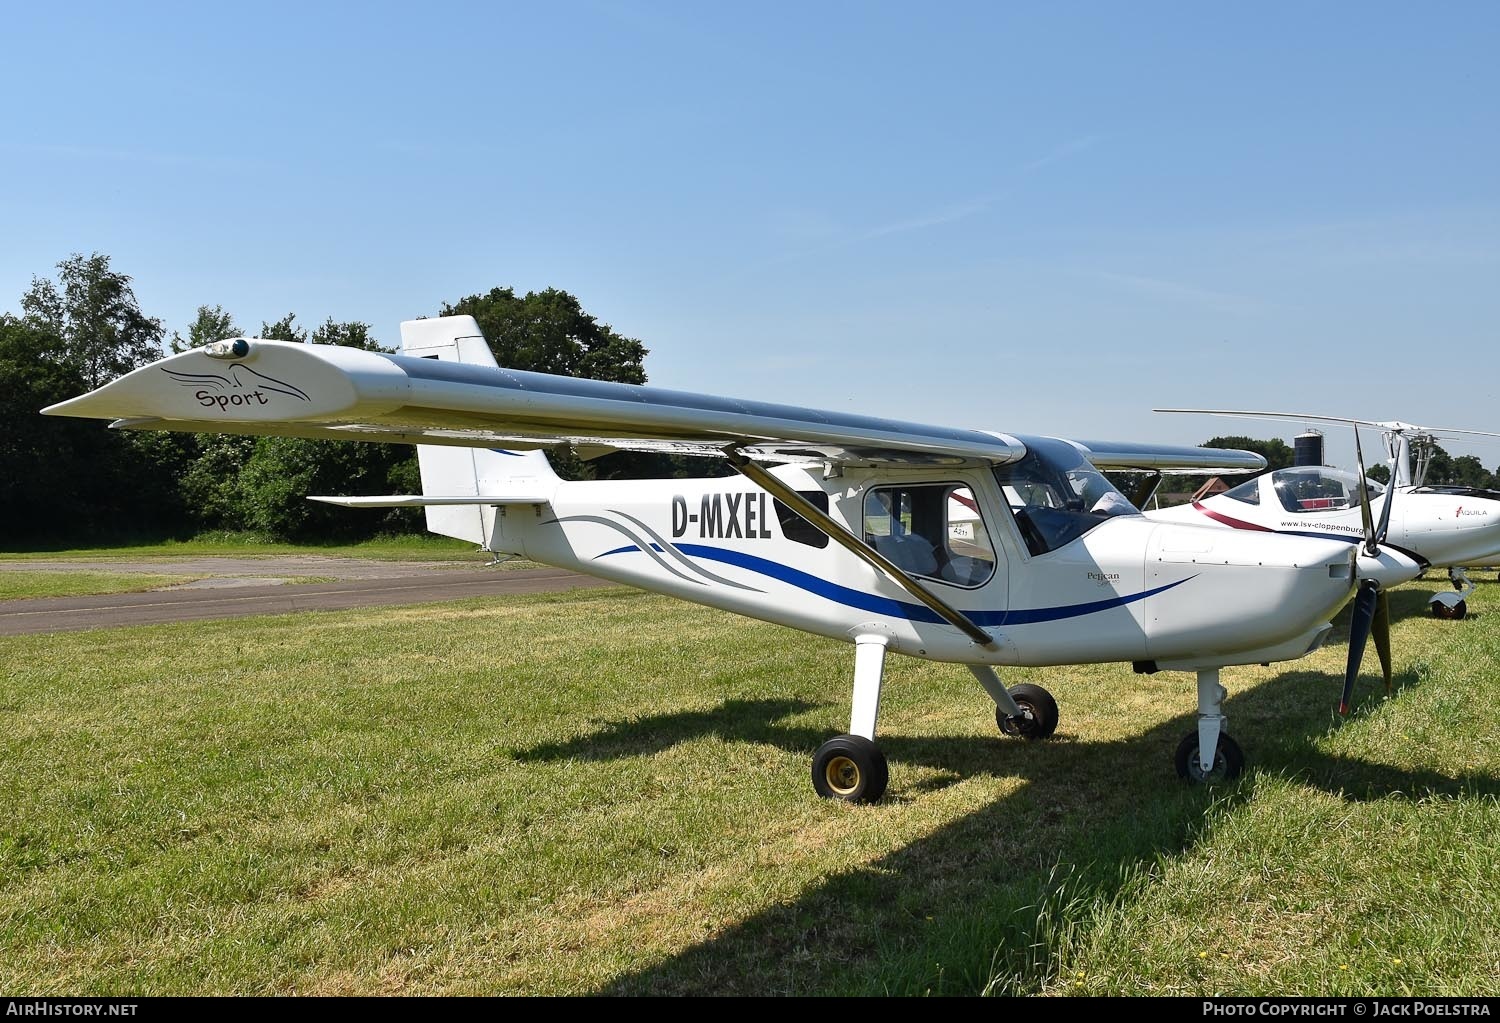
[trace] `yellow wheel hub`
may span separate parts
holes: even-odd
[[[848,796],[858,789],[861,778],[860,768],[853,759],[843,756],[835,756],[829,760],[825,768],[825,779],[832,790],[841,796]]]

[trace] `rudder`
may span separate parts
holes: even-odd
[[[559,480],[542,452],[430,445],[416,445],[424,494],[480,497],[513,491],[518,484],[547,487]],[[470,316],[452,316],[401,322],[402,355],[495,368],[498,364],[476,321]],[[428,531],[488,546],[494,534],[496,507],[477,503],[472,505],[430,505],[424,508]]]

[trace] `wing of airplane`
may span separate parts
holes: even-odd
[[[1199,409],[1153,409],[1158,413],[1214,415],[1220,417],[1265,420],[1288,420],[1306,423],[1331,423],[1369,427],[1392,433],[1417,433],[1446,434],[1493,438],[1500,435],[1492,432],[1443,427],[1424,427],[1400,421],[1379,421],[1322,414],[1290,413],[1267,411]]]
[[[1008,434],[936,426],[635,385],[563,377],[429,357],[382,354],[344,347],[241,338],[218,342],[172,356],[136,370],[89,393],[43,409],[46,414],[109,419],[120,429],[207,432],[521,449],[568,443],[587,447],[722,456],[731,448],[738,457],[765,462],[835,463],[845,465],[944,465],[1005,464],[1026,456],[1025,441]],[[1264,462],[1250,452],[1091,442],[1085,452],[1100,467],[1201,469],[1237,466],[1243,471],[1264,468]],[[434,329],[441,321],[413,321]]]
[[[1267,461],[1258,454],[1249,451],[1200,447],[1176,447],[1090,440],[1075,442],[1094,466],[1101,470],[1155,470],[1165,473],[1212,473],[1226,474],[1259,472],[1267,467]]]
[[[238,338],[175,355],[132,372],[88,394],[48,407],[45,414],[112,419],[116,428],[297,436],[313,438],[519,448],[568,443],[618,449],[717,455],[729,444],[756,460],[891,464],[999,464],[1022,458],[1026,447],[1009,435],[941,427],[633,385],[572,378],[331,346]]]

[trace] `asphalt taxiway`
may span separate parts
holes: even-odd
[[[310,557],[279,557],[254,559],[196,558],[191,559],[14,561],[0,564],[0,571],[80,571],[205,576],[190,583],[152,591],[89,596],[34,598],[0,601],[0,636],[299,612],[422,603],[477,597],[553,592],[612,584],[565,570],[541,567],[504,570],[454,562],[384,562],[371,560]],[[298,576],[335,579],[329,582],[287,583]]]

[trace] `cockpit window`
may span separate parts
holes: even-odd
[[[872,488],[864,502],[864,538],[866,543],[906,572],[970,588],[984,584],[993,574],[996,560],[985,525],[970,487],[939,483]]]
[[[1234,487],[1224,492],[1224,496],[1247,504],[1260,505],[1260,479],[1257,477]]]
[[[995,474],[1030,552],[1037,556],[1066,545],[1113,516],[1140,514],[1135,507],[1072,445],[1053,438],[1023,438],[1028,453],[1019,461],[996,467]]]
[[[1344,510],[1360,506],[1360,478],[1357,474],[1324,466],[1305,466],[1278,470],[1272,474],[1274,488],[1281,506],[1288,512],[1300,513]],[[1368,495],[1372,501],[1384,492],[1384,486],[1375,481],[1367,481]]]

